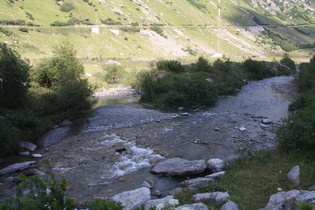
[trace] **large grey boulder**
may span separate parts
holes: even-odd
[[[299,166],[296,166],[292,168],[287,175],[287,176],[295,185],[299,185],[300,183],[300,170]]]
[[[216,158],[212,159],[209,159],[207,162],[207,169],[211,171],[213,173],[219,172],[224,170],[225,168],[225,164],[223,160]]]
[[[167,176],[187,176],[197,174],[199,174],[205,171],[206,167],[206,165],[205,160],[197,160],[191,161],[183,159],[176,157],[178,158],[175,158],[163,160],[157,163],[151,170],[151,172],[164,175]]]
[[[37,147],[36,145],[30,142],[24,141],[19,141],[19,146],[23,148],[25,148],[33,152]]]
[[[26,162],[18,163],[11,165],[8,166],[0,170],[0,173],[1,175],[8,174],[18,171],[26,169],[30,167],[30,165],[34,164],[37,162],[35,161],[28,161]]]
[[[212,178],[200,177],[198,178],[192,179],[183,181],[180,185],[182,187],[194,188],[198,186],[207,186],[215,182],[216,181]]]
[[[224,204],[221,208],[221,210],[239,210],[239,209],[238,205],[234,202],[229,200],[228,202]]]
[[[194,201],[199,202],[203,201],[210,200],[214,203],[218,205],[222,205],[225,201],[225,200],[229,198],[231,196],[226,192],[212,192],[208,193],[201,193],[197,194],[192,197]]]
[[[170,201],[174,199],[174,197],[172,196],[167,196],[167,197],[159,199],[149,200],[145,203],[145,210],[150,210],[150,208],[153,208],[158,206],[159,205],[161,206],[162,204],[163,208],[165,208],[171,206]]]
[[[132,210],[138,208],[146,202],[151,199],[150,193],[150,189],[146,187],[142,187],[135,190],[130,191],[126,191],[117,195],[113,196],[110,200],[116,203],[117,203],[121,202],[124,207],[124,210]]]
[[[208,208],[205,204],[201,203],[197,203],[193,204],[188,204],[180,206],[174,209],[177,210],[208,210]]]
[[[260,210],[277,210],[288,209],[292,209],[296,208],[295,203],[296,200],[312,204],[314,205],[315,203],[315,191],[294,190],[293,190],[285,192],[279,192],[271,196],[267,205],[262,209]]]

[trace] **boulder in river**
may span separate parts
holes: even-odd
[[[113,196],[110,200],[117,203],[121,202],[124,207],[124,210],[132,210],[138,208],[146,202],[151,199],[150,193],[150,189],[146,187],[142,187],[135,190],[127,191],[126,191],[117,195]]]
[[[206,167],[206,165],[205,160],[197,160],[191,161],[184,159],[182,159],[178,157],[174,158],[163,160],[157,163],[151,170],[151,172],[164,175],[167,176],[186,176],[199,174],[205,171]]]
[[[8,166],[0,170],[0,174],[9,174],[17,171],[26,169],[30,167],[30,165],[34,164],[37,162],[35,161],[28,161],[26,162],[18,163],[11,165]]]

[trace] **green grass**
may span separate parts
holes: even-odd
[[[304,154],[298,151],[289,153],[284,153],[276,150],[271,152],[261,151],[256,153],[254,158],[247,160],[241,160],[228,167],[227,172],[223,179],[220,180],[217,185],[213,185],[208,187],[204,187],[197,190],[191,191],[187,190],[184,194],[178,195],[182,203],[192,202],[190,198],[194,193],[217,191],[226,191],[231,195],[230,200],[236,202],[240,207],[240,209],[249,210],[263,208],[268,202],[271,195],[279,192],[278,187],[285,191],[296,189],[301,189],[305,190],[314,185],[315,179],[315,162]],[[299,165],[301,174],[300,176],[301,182],[300,186],[296,186],[287,178],[287,174],[295,165]],[[218,209],[210,203],[207,203],[210,209]]]

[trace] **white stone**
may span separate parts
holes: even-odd
[[[213,173],[219,172],[224,170],[225,166],[224,161],[220,159],[216,158],[212,159],[209,159],[207,163],[207,169],[208,169]]]
[[[241,131],[245,131],[247,129],[244,127],[240,127],[239,130]]]
[[[221,210],[238,210],[239,209],[238,205],[234,202],[229,200],[228,202],[224,204],[221,208]]]
[[[32,154],[32,157],[36,158],[40,158],[44,156],[41,154]]]
[[[296,166],[292,168],[287,175],[287,176],[295,185],[299,185],[300,183],[300,170],[299,166]]]
[[[124,210],[130,210],[138,208],[146,202],[151,199],[150,193],[150,189],[149,189],[145,187],[142,187],[135,190],[130,191],[126,191],[117,195],[113,196],[110,200],[117,203],[120,202],[121,202],[124,207]]]
[[[19,141],[19,146],[23,148],[25,148],[33,152],[37,147],[36,145],[30,142],[24,141]]]

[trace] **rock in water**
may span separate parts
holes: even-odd
[[[150,193],[150,189],[146,187],[142,187],[135,190],[129,191],[124,192],[117,195],[113,196],[110,200],[117,203],[121,202],[124,207],[124,210],[130,210],[138,208],[146,202],[151,199]]]
[[[160,161],[151,169],[151,172],[159,174],[162,174],[166,176],[186,176],[203,173],[206,168],[206,164],[204,160],[197,160],[191,161],[183,159],[176,157],[178,158],[174,158]]]
[[[23,170],[29,168],[30,166],[31,165],[36,163],[36,161],[29,161],[27,162],[18,163],[11,165],[10,165],[0,170],[0,174],[8,174],[12,173],[16,171]]]

